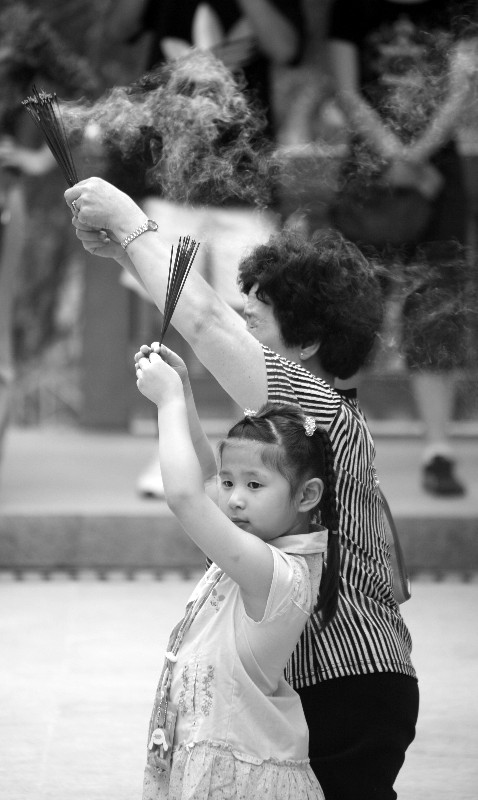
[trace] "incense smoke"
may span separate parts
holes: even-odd
[[[187,55],[146,75],[130,87],[116,87],[93,104],[85,105],[66,103],[61,107],[66,128],[75,138],[93,124],[101,133],[103,144],[110,154],[119,155],[124,165],[144,171],[146,186],[150,191],[155,189],[170,201],[194,204],[218,204],[231,203],[265,206],[269,200],[272,160],[263,136],[264,120],[247,101],[238,84],[226,67],[209,52],[192,51]]]

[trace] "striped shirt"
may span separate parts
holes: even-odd
[[[263,347],[267,372],[269,401],[299,404],[305,413],[312,416],[329,434],[334,453],[341,553],[340,593],[338,611],[333,621],[324,631],[320,631],[320,621],[315,614],[310,618],[287,668],[287,678],[294,688],[301,688],[330,678],[384,672],[400,673],[415,677],[415,671],[411,662],[411,639],[393,595],[390,550],[385,531],[383,509],[374,465],[375,447],[364,416],[355,398],[339,392],[301,366],[282,357]]]

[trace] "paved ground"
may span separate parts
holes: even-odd
[[[126,800],[140,799],[146,725],[168,631],[176,620],[193,583],[172,575],[161,581],[152,581],[138,575],[135,581],[68,580],[60,576],[48,582],[39,580],[14,581],[4,578],[0,584],[0,737],[1,743],[0,796],[6,800]],[[402,609],[414,639],[414,661],[420,677],[421,709],[418,732],[396,786],[400,800],[476,800],[478,793],[478,692],[475,684],[478,671],[478,584],[417,582],[414,586],[414,596]]]
[[[203,557],[178,525],[164,502],[141,499],[135,491],[137,477],[156,451],[155,437],[67,428],[44,427],[9,429],[0,470],[0,568],[22,569],[36,567],[43,569],[65,566],[75,570],[91,566],[103,571],[113,566],[129,570],[149,566],[157,571],[182,565],[196,567],[203,563]],[[410,571],[414,574],[425,571],[436,574],[452,570],[463,575],[478,572],[478,438],[475,425],[474,435],[455,437],[458,472],[468,487],[467,495],[458,499],[431,498],[420,487],[421,440],[416,437],[376,434],[377,466],[382,484],[395,517]]]

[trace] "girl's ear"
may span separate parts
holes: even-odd
[[[319,502],[322,496],[324,488],[324,482],[319,478],[311,478],[304,483],[302,487],[299,504],[299,511],[306,512],[314,508]]]

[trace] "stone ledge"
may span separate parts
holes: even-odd
[[[204,556],[167,511],[152,517],[143,516],[81,515],[3,516],[0,520],[0,567],[23,568],[128,568],[172,568],[197,567],[204,564]]]
[[[147,569],[161,572],[170,569],[190,570],[204,567],[204,556],[194,543],[188,538],[166,507],[162,504],[153,516],[78,515],[7,515],[0,518],[0,569],[79,570],[83,569],[134,570]],[[417,517],[395,514],[395,518],[410,575],[425,571],[437,573],[455,571],[467,574],[478,570],[478,518],[471,516],[429,516]]]

